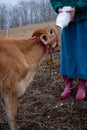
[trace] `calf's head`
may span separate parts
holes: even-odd
[[[37,40],[42,44],[43,44],[44,48],[45,48],[45,52],[48,53],[52,53],[54,50],[58,45],[58,33],[59,31],[56,27],[56,26],[52,27],[48,27],[44,29],[40,29],[34,32],[32,36],[32,37],[36,37]]]

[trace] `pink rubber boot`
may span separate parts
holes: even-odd
[[[60,97],[61,99],[65,99],[68,98],[74,89],[73,83],[73,79],[71,78],[66,77],[68,76],[63,76],[64,81],[65,85],[65,88]]]
[[[79,84],[78,90],[76,96],[77,101],[78,100],[82,100],[85,99],[86,95],[86,80],[80,79],[78,79],[78,86]]]

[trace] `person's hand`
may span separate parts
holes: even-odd
[[[73,21],[75,16],[75,12],[76,12],[75,8],[70,8],[72,9],[68,9],[70,10],[65,12],[71,13],[70,14],[70,21]],[[61,7],[58,11],[58,13],[59,13],[63,12]]]
[[[62,12],[62,8],[60,8],[59,10],[58,8],[58,13],[61,13]]]

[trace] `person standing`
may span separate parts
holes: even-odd
[[[86,95],[86,90],[87,72],[87,0],[50,0],[50,2],[55,12],[59,14],[60,13],[62,12],[62,8],[65,6],[69,6],[72,8],[68,11],[70,14],[70,22],[68,26],[64,28],[63,27],[62,34],[62,43],[61,48],[60,65],[60,73],[63,77],[65,85],[65,86],[64,90],[60,96],[61,100],[62,99],[68,98],[75,88],[73,84],[73,79],[76,78],[78,79],[78,88],[77,92],[76,97],[77,100],[81,100],[85,99]]]

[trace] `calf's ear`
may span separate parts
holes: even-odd
[[[48,38],[46,34],[42,34],[40,37],[41,42],[43,42],[46,46],[48,43]]]

